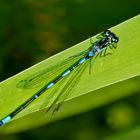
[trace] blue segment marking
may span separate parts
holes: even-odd
[[[87,59],[85,57],[81,59],[79,63],[80,64],[84,63]]]
[[[51,83],[47,86],[47,90],[48,89],[54,85],[53,81],[52,83]]]
[[[68,70],[62,74],[62,77],[64,77],[70,73],[72,71]]]
[[[93,52],[89,52],[89,56],[91,57],[95,55],[94,54]]]
[[[38,95],[33,96],[36,98],[38,98]]]
[[[2,123],[5,124],[10,121],[11,117],[12,116],[8,116],[2,120]]]

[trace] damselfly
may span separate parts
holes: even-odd
[[[94,43],[90,37],[91,46],[86,50],[76,55],[71,57],[64,61],[61,65],[55,66],[54,65],[54,69],[45,70],[32,76],[26,78],[26,79],[19,81],[18,85],[17,83],[17,88],[26,88],[26,89],[35,87],[45,79],[46,79],[55,73],[60,72],[60,74],[54,78],[44,86],[36,93],[25,102],[8,115],[0,121],[0,127],[8,122],[16,115],[24,109],[31,103],[35,100],[46,91],[57,84],[58,83],[57,87],[58,86],[60,86],[61,82],[67,80],[66,84],[65,85],[61,90],[57,96],[55,94],[55,97],[51,104],[51,106],[54,105],[59,99],[59,102],[63,102],[68,96],[71,93],[72,89],[78,81],[80,78],[87,65],[90,64],[90,68],[91,70],[92,63],[97,57],[98,56],[105,56],[111,53],[107,53],[107,48],[114,49],[112,48],[116,48],[116,43],[118,42],[118,38],[114,33],[109,30],[106,30],[98,36],[98,41],[95,42]],[[54,94],[56,91],[55,87],[52,94],[50,94],[50,97],[54,96]],[[65,68],[62,73],[62,67],[63,69]],[[75,71],[76,72],[72,74],[73,71]],[[54,111],[58,109],[58,107],[54,110]],[[67,75],[71,75],[70,77]],[[69,79],[66,78],[69,77]]]

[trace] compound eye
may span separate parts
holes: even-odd
[[[104,33],[105,36],[109,37],[111,33],[109,30],[105,30]]]
[[[113,37],[112,40],[112,42],[117,43],[119,39],[117,38],[119,37]]]

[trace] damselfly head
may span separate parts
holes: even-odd
[[[103,34],[107,37],[109,37],[111,33],[110,30],[105,30]]]
[[[114,36],[112,36],[112,42],[116,43],[120,40],[119,39],[116,35]]]
[[[105,30],[103,34],[105,34],[103,35],[110,39],[111,42],[113,43],[117,43],[119,40],[119,38],[113,33],[109,30]]]

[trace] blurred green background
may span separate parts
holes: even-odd
[[[131,1],[125,0],[116,0],[118,1],[110,0],[103,1],[91,0],[26,0],[1,0],[0,5],[0,79],[1,81],[9,77],[14,75],[23,70],[50,56],[84,40],[88,38],[89,35],[93,35],[118,24],[130,18],[139,14],[140,8],[140,0],[135,0]],[[131,96],[118,100],[104,106],[76,116],[55,122],[45,126],[17,134],[5,135],[0,135],[1,139],[9,140],[38,139],[48,139],[55,140],[55,139],[68,140],[115,140],[127,139],[140,140],[140,118],[139,120],[140,112],[140,95],[136,93]]]

